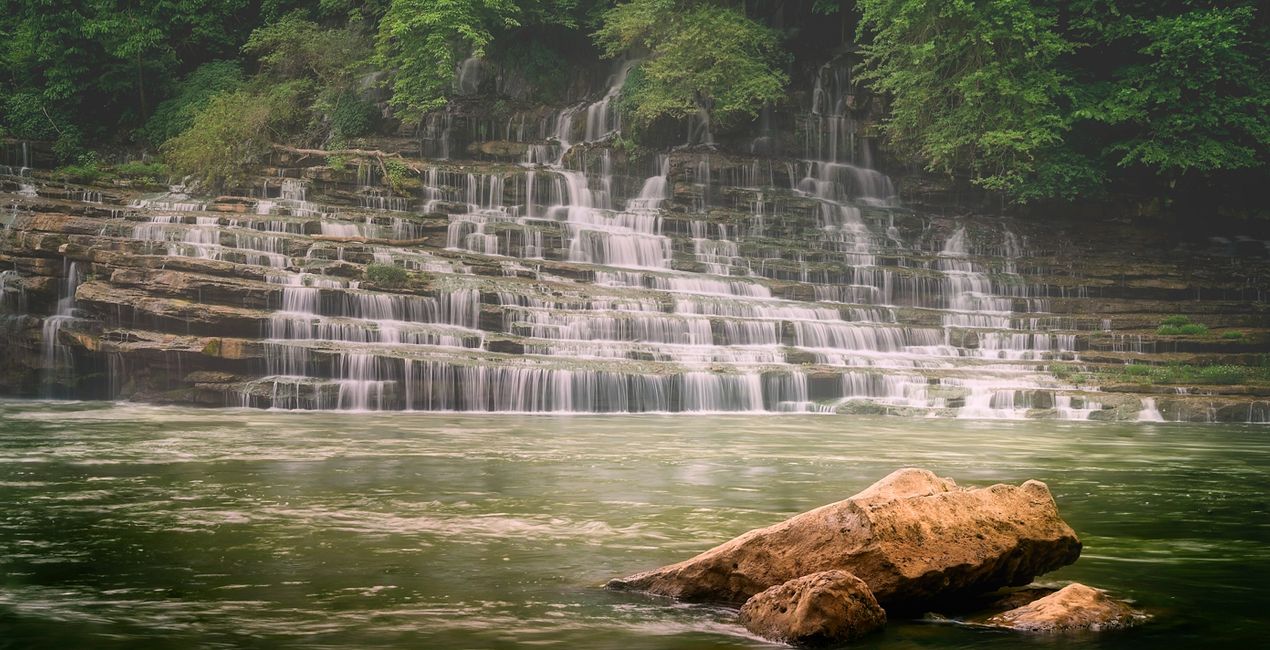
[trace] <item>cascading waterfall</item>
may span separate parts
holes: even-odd
[[[887,176],[869,168],[868,148],[858,134],[859,130],[851,114],[854,97],[849,68],[845,60],[835,59],[825,64],[816,74],[810,109],[804,118],[805,142],[801,173],[794,189],[810,195],[839,203],[851,200],[874,205],[892,205],[895,200],[895,188]],[[856,155],[860,150],[866,155]]]
[[[63,278],[55,313],[45,318],[42,327],[43,360],[42,364],[45,374],[45,395],[51,397],[54,381],[64,373],[73,372],[71,355],[67,346],[60,341],[60,332],[65,326],[75,320],[76,292],[82,280],[78,262],[66,261]]]
[[[598,169],[588,169],[588,156],[579,156],[582,169],[569,168],[564,160],[575,144],[593,143],[607,138],[620,131],[620,111],[616,103],[632,63],[622,63],[609,81],[608,89],[599,100],[585,105],[566,108],[555,116],[555,149],[550,145],[529,146],[523,165],[528,169],[545,168],[540,181],[536,172],[527,172],[517,194],[524,200],[518,205],[507,205],[502,177],[472,178],[463,202],[469,206],[464,212],[451,214],[447,246],[492,255],[514,255],[514,249],[490,229],[499,225],[504,238],[516,231],[521,239],[522,257],[534,258],[543,256],[542,228],[555,223],[563,227],[568,261],[633,268],[667,268],[672,253],[670,240],[661,234],[655,209],[666,194],[667,161],[645,184],[644,191],[621,212],[614,209],[612,158],[607,148],[599,151]],[[431,206],[446,192],[431,177],[425,176]],[[573,143],[575,119],[583,118],[583,141]],[[488,201],[485,192],[471,184],[489,185]]]
[[[836,63],[820,71],[807,117],[805,149],[801,160],[744,159],[698,148],[643,158],[616,153],[605,141],[621,131],[618,102],[629,64],[617,67],[604,93],[538,120],[519,114],[497,122],[496,130],[527,148],[520,165],[436,162],[421,171],[422,195],[411,201],[381,193],[369,164],[328,195],[322,180],[287,168],[268,178],[257,202],[230,208],[190,198],[181,185],[134,204],[135,213],[108,226],[123,251],[200,260],[187,266],[240,265],[262,299],[255,372],[231,388],[244,406],[309,409],[559,412],[888,412],[973,418],[1086,418],[1102,408],[1098,398],[1043,373],[1044,362],[1076,359],[1083,342],[1071,323],[1046,314],[1051,288],[1031,283],[1017,268],[1029,241],[991,223],[934,221],[918,233],[903,222],[890,179],[867,166],[867,147],[853,122],[850,75]],[[435,113],[423,124],[423,148],[431,158],[449,158],[451,115]],[[415,272],[405,284],[376,280],[356,267],[374,263]],[[461,63],[455,81],[461,93],[479,92],[481,63]],[[73,302],[46,321],[45,345],[57,346],[59,326],[73,315]],[[68,285],[79,281],[73,264],[64,273]],[[338,193],[343,208],[322,202]],[[443,223],[446,251],[437,249]]]

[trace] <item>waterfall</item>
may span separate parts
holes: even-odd
[[[1163,422],[1164,419],[1156,406],[1154,398],[1148,397],[1144,397],[1141,402],[1142,407],[1137,416],[1137,421],[1150,422]]]
[[[522,164],[528,169],[547,168],[543,186],[533,171],[524,174],[522,204],[511,207],[504,202],[504,177],[468,175],[467,211],[451,214],[446,247],[493,255],[516,255],[514,249],[491,230],[491,226],[514,226],[521,239],[520,257],[531,258],[543,256],[542,229],[549,221],[564,227],[569,261],[630,268],[667,268],[672,252],[670,239],[660,234],[657,206],[665,199],[669,160],[659,161],[659,175],[649,179],[639,197],[630,201],[624,211],[614,210],[612,155],[607,149],[598,150],[598,168],[592,166],[585,152],[581,157],[581,169],[566,166],[565,158],[573,147],[605,139],[620,131],[620,112],[616,103],[633,62],[618,64],[604,95],[592,103],[564,108],[554,118],[555,145],[530,145]],[[429,206],[436,205],[433,194],[445,194],[433,181],[443,179],[425,175]],[[584,118],[582,142],[573,143],[575,118]],[[503,233],[514,232],[501,227]]]
[[[479,57],[468,57],[459,63],[456,69],[454,91],[461,95],[473,95],[478,92],[481,81],[483,62]]]
[[[888,177],[870,168],[871,156],[859,136],[859,128],[851,114],[855,100],[853,85],[848,64],[842,57],[825,63],[816,73],[810,107],[804,117],[804,147],[803,174],[794,189],[820,198],[841,203],[850,200],[877,205],[890,205],[895,202],[896,192]]]
[[[868,143],[859,136],[849,73],[840,61],[821,68],[803,122],[803,157],[786,161],[692,148],[652,156],[609,145],[622,128],[619,100],[631,63],[615,65],[605,87],[580,102],[541,114],[526,110],[485,122],[446,112],[430,113],[421,128],[423,152],[435,160],[422,168],[420,195],[415,201],[383,193],[369,164],[347,174],[291,168],[270,171],[256,201],[195,199],[179,184],[106,218],[103,208],[80,205],[74,219],[100,219],[111,254],[175,258],[145,261],[153,288],[124,273],[98,280],[153,294],[137,305],[134,321],[107,326],[138,329],[140,348],[176,335],[190,348],[172,355],[174,365],[198,355],[202,340],[222,335],[214,324],[177,332],[165,301],[208,302],[231,312],[242,358],[222,359],[233,380],[197,391],[221,390],[246,406],[299,409],[561,412],[887,412],[940,417],[1085,419],[1103,409],[1095,397],[1046,373],[1050,362],[1078,360],[1096,325],[1049,312],[1050,295],[1082,295],[1080,288],[1047,286],[1030,275],[1031,241],[989,218],[942,218],[895,209],[895,187],[885,175],[868,167]],[[44,322],[45,368],[65,366],[62,325],[72,319],[80,267],[67,265],[56,309]],[[518,164],[445,160],[470,144],[465,135],[506,138],[526,147]],[[455,67],[455,91],[476,94],[492,70],[471,58]],[[22,286],[37,287],[14,270],[0,275],[5,309],[21,311]],[[1099,336],[1099,349],[1143,350],[1150,345],[1133,334]],[[119,372],[151,363],[121,344],[109,363]],[[110,305],[82,305],[108,322]],[[100,202],[102,196],[80,191],[73,199]]]
[[[72,364],[73,360],[68,347],[60,341],[60,332],[68,324],[75,320],[76,292],[81,282],[79,263],[66,260],[64,266],[64,273],[54,314],[44,318],[42,326],[42,368],[44,369],[45,397],[52,397],[53,386],[65,372],[73,372]]]

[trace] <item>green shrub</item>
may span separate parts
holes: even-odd
[[[291,131],[304,119],[306,102],[303,98],[312,92],[311,83],[300,80],[276,84],[263,92],[256,93],[240,90],[216,95],[197,114],[189,129],[162,145],[165,157],[174,172],[191,175],[213,189],[220,190],[246,180],[251,175],[248,167],[257,163],[268,153],[277,134]]]
[[[1226,331],[1222,333],[1221,338],[1228,340],[1241,340],[1245,338],[1245,333],[1242,331],[1230,330],[1232,331]]]
[[[400,194],[407,194],[406,182],[412,169],[402,161],[395,159],[388,159],[384,161],[384,167],[388,177],[388,182],[394,192]]]
[[[369,264],[365,271],[365,276],[367,280],[383,286],[394,287],[404,286],[408,279],[408,275],[404,268],[389,264]]]
[[[1188,324],[1191,322],[1188,316],[1182,315],[1173,315],[1175,316],[1170,316],[1161,321],[1160,325],[1176,326],[1180,326]]]
[[[371,132],[375,127],[378,115],[378,111],[375,105],[352,91],[341,94],[337,97],[330,114],[333,136],[342,139],[361,136]]]
[[[1217,365],[1213,366],[1205,366],[1194,368],[1193,372],[1195,383],[1220,384],[1240,384],[1245,382],[1248,376],[1248,370],[1242,366],[1224,365]]]
[[[1130,364],[1124,367],[1124,374],[1135,377],[1145,377],[1149,376],[1153,373],[1154,369],[1153,367],[1145,364]]]
[[[170,176],[169,171],[164,164],[157,162],[148,163],[136,161],[121,164],[114,167],[114,172],[118,177],[140,180],[147,183],[153,184],[162,182]]]
[[[243,73],[238,63],[230,61],[214,61],[201,65],[176,85],[173,96],[159,104],[150,118],[138,133],[148,143],[157,146],[178,135],[190,127],[198,113],[205,107],[214,96],[239,89],[244,84]]]
[[[1168,325],[1170,324],[1160,325],[1155,332],[1160,335],[1203,335],[1208,333],[1208,329],[1205,325],[1194,323],[1179,325]]]
[[[94,183],[103,178],[106,174],[95,152],[88,152],[78,156],[75,163],[58,168],[53,173],[54,177],[65,182],[88,184]]]

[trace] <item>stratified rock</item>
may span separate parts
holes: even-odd
[[[769,527],[756,529],[686,561],[609,582],[609,588],[640,590],[682,599],[739,605],[765,589],[808,574],[839,569],[863,579],[883,607],[910,610],[924,608],[941,600],[1029,583],[1036,575],[1073,563],[1082,547],[1073,530],[1060,517],[1048,488],[1039,481],[1026,481],[1022,486],[998,485],[977,489],[958,488],[952,480],[939,478],[927,470],[900,469],[852,498],[815,509]]]
[[[807,575],[770,588],[750,598],[740,610],[740,621],[749,631],[770,640],[798,645],[819,645],[852,641],[884,626],[886,622],[886,614],[863,581],[847,572],[834,570]]]
[[[1017,608],[996,615],[985,621],[988,625],[1030,632],[1055,633],[1114,630],[1134,626],[1146,620],[1147,615],[1130,607],[1127,603],[1110,598],[1104,591],[1078,583],[1074,583],[1054,593]]]

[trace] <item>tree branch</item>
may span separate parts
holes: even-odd
[[[333,155],[338,156],[347,156],[374,159],[378,164],[381,171],[383,182],[390,187],[388,171],[384,163],[384,159],[389,158],[401,160],[408,167],[417,173],[421,171],[414,165],[407,161],[398,153],[388,153],[380,150],[342,149],[329,150],[297,148],[279,144],[271,144],[273,150],[304,156],[317,156],[328,157]]]

